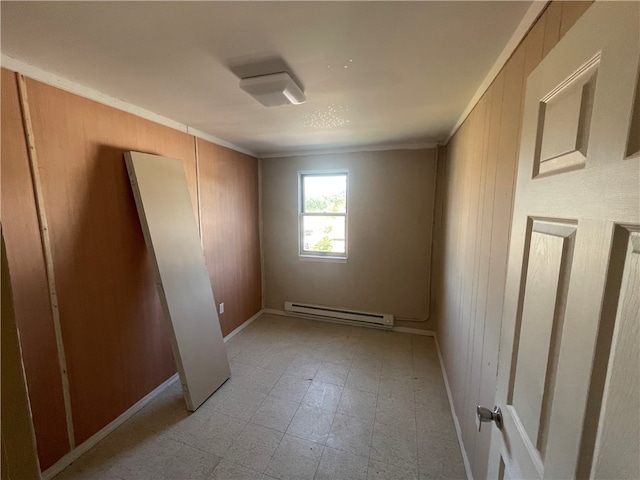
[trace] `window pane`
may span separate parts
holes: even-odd
[[[346,220],[345,216],[303,216],[303,251],[334,253],[338,253],[342,254],[346,253],[345,230]]]
[[[303,175],[303,190],[304,194],[303,203],[304,212],[321,213],[331,213],[333,212],[346,213],[346,199],[347,175]]]

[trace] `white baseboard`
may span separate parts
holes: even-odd
[[[179,379],[177,373],[169,378],[119,416],[88,439],[75,448],[42,473],[42,480],[49,480],[59,473],[67,467],[117,428],[123,424],[169,386]]]
[[[402,333],[414,334],[419,335],[435,337],[435,332],[430,330],[425,330],[413,328],[405,327],[398,327],[394,326],[392,330],[395,332]]]
[[[468,480],[473,480],[473,477],[469,461],[463,441],[461,429],[459,421],[455,411],[452,395],[447,376],[438,340],[437,335],[434,335],[436,346],[438,356],[443,376],[446,391],[455,428],[458,441],[462,456],[467,477]]]
[[[227,342],[241,331],[248,326],[259,317],[263,312],[264,314],[264,309],[261,309],[255,314],[223,338],[223,340],[225,343]]]

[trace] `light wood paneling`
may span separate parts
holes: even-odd
[[[31,411],[27,394],[27,387],[21,352],[19,334],[17,327],[5,247],[4,236],[2,236],[1,247],[1,326],[0,330],[1,346],[1,402],[2,428],[1,440],[2,458],[1,478],[5,480],[40,480],[40,473],[35,441],[35,436],[31,418]]]
[[[444,204],[442,218],[436,232],[434,257],[438,287],[432,291],[438,333],[457,418],[461,428],[465,450],[475,478],[486,478],[489,447],[490,428],[478,433],[474,419],[475,405],[479,403],[492,407],[495,393],[502,306],[504,296],[507,259],[525,82],[531,72],[587,8],[590,2],[553,2],[540,17],[477,105],[447,145],[447,157],[438,174],[438,192]]]
[[[145,151],[183,160],[190,183],[192,202],[196,208],[195,159],[193,137],[116,110],[34,81],[27,80],[31,116],[40,165],[40,173],[49,226],[54,268],[59,301],[61,326],[66,353],[76,444],[80,443],[106,425],[175,372],[175,366],[156,290],[124,164],[123,152],[129,150]]]
[[[474,179],[482,179],[485,162],[483,157],[486,126],[487,95],[484,95],[475,107],[473,114],[473,135],[470,141],[472,145],[477,145],[477,150],[469,155],[470,164],[466,170],[466,203],[468,207],[463,210],[462,215],[465,219],[460,228],[459,254],[463,257],[463,268],[461,274],[462,286],[460,300],[461,321],[471,326],[467,332],[465,345],[458,353],[458,361],[463,362],[464,370],[458,380],[460,389],[467,391],[470,389],[473,353],[476,322],[473,321],[474,315],[474,290],[477,286],[476,264],[479,242],[475,242],[471,237],[479,231],[479,225],[482,213],[479,198],[485,183]],[[472,432],[475,428],[474,414],[471,412],[460,419],[462,430],[466,432]],[[461,410],[466,412],[464,404],[460,402]]]
[[[495,327],[489,322],[477,322],[485,317],[487,310],[488,291],[490,287],[489,278],[492,257],[490,253],[493,230],[493,224],[488,220],[493,218],[495,189],[497,174],[497,158],[502,112],[502,97],[504,89],[504,74],[501,73],[490,88],[491,94],[491,105],[487,143],[487,171],[484,181],[484,198],[479,199],[484,205],[484,212],[480,242],[480,262],[477,269],[478,277],[477,306],[475,320],[478,324],[479,331],[475,334],[475,343],[473,358],[482,355],[482,361],[473,364],[472,380],[473,382],[470,392],[477,392],[478,403],[485,404],[493,397],[493,390],[487,390],[488,386],[483,383],[482,372],[493,367],[495,363],[488,350],[484,350],[484,344],[496,335]],[[486,429],[475,436],[475,445],[472,449],[473,453],[472,461],[481,465],[480,469],[484,468],[489,447],[490,433]]]
[[[202,217],[202,237],[206,260],[216,301],[225,303],[225,312],[219,316],[223,335],[227,335],[261,309],[261,272],[258,207],[258,159],[197,138],[201,213]]]
[[[124,151],[135,150],[180,159],[184,165],[194,211],[207,219],[206,248],[216,296],[220,290],[227,312],[221,317],[224,334],[229,333],[261,309],[261,274],[258,226],[258,160],[196,139],[188,135],[43,84],[27,79],[28,109],[32,121],[59,304],[61,330],[68,370],[75,443],[79,444],[113,420],[175,372],[174,361],[123,158]],[[40,234],[14,73],[2,70],[2,214],[23,351],[41,465],[44,470],[68,452],[62,386]],[[203,148],[205,207],[200,209],[196,146]]]
[[[538,64],[544,56],[544,45],[547,17],[548,13],[546,10],[533,26],[523,42],[525,51],[524,78],[528,76]]]
[[[545,25],[545,31],[543,47],[543,56],[546,56],[559,40],[560,38],[560,29],[562,18],[562,1],[553,1],[546,10],[544,14],[546,18]]]
[[[640,345],[638,341],[640,333],[640,257],[640,232],[629,232],[628,245],[620,290],[611,349],[612,353],[608,361],[607,377],[600,419],[601,428],[598,434],[595,455],[589,456],[586,460],[593,460],[592,478],[640,478],[640,458],[637,454],[637,447],[640,443],[640,398],[638,394],[640,390],[640,377],[637,370],[640,359]]]
[[[61,373],[59,367],[47,280],[45,262],[40,237],[38,220],[20,108],[15,73],[2,69],[2,140],[1,144],[2,194],[2,223],[7,245],[8,263],[12,273],[12,283],[16,317],[21,337],[22,351],[31,403],[34,427],[38,441],[38,454],[42,468],[47,468],[70,450],[67,437]]]

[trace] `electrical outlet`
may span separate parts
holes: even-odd
[[[222,314],[224,313],[224,303],[220,303],[219,306],[219,313]]]

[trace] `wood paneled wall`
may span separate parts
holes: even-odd
[[[29,79],[27,88],[52,252],[64,347],[67,361],[73,421],[76,443],[81,443],[170,376],[175,370],[169,339],[163,320],[152,270],[146,251],[122,154],[130,149],[182,159],[191,182],[190,189],[195,194],[195,157],[193,137]]]
[[[5,247],[4,236],[1,235],[1,275],[0,286],[1,290],[0,339],[0,413],[2,420],[0,443],[2,459],[0,466],[0,477],[4,480],[40,480],[40,475],[31,410],[27,392],[26,380],[16,321]]]
[[[203,190],[205,200],[214,199],[200,208],[204,226],[216,225],[223,218],[222,226],[206,232],[205,257],[225,261],[208,265],[217,288],[228,297],[234,314],[228,315],[222,331],[229,332],[261,309],[261,282],[258,230],[258,160],[228,151],[214,159],[197,157],[195,137],[26,78],[25,83],[46,218],[67,369],[75,445],[81,444],[176,372],[172,352],[125,167],[123,152],[133,149],[183,160],[196,213],[198,209],[198,190]],[[70,450],[66,428],[62,386],[44,258],[15,74],[2,70],[2,218],[29,389],[41,465],[44,470]],[[220,158],[225,179],[212,182]],[[208,176],[204,186],[198,183],[198,162]],[[221,148],[200,140],[197,144],[204,152]],[[224,242],[209,240],[224,237]]]
[[[3,69],[1,81],[1,119],[1,216],[13,286],[14,305],[16,318],[21,337],[23,361],[28,383],[34,427],[38,441],[37,445],[41,465],[45,468],[69,451],[62,386],[47,280],[34,195],[31,184],[31,175],[19,101],[17,83],[14,73]]]
[[[216,303],[225,303],[225,312],[219,315],[223,336],[228,334],[261,309],[262,298],[261,289],[261,269],[259,227],[258,161],[253,157],[198,139],[200,200],[202,219],[202,235],[205,255]]]
[[[491,428],[485,428],[479,434],[475,421],[475,408],[478,403],[493,408],[496,382],[499,341],[511,219],[525,83],[528,75],[589,6],[591,2],[556,2],[549,5],[448,144],[445,161],[440,163],[438,175],[438,205],[442,205],[441,222],[436,230],[433,305],[440,345],[466,452],[474,478],[486,478]]]

